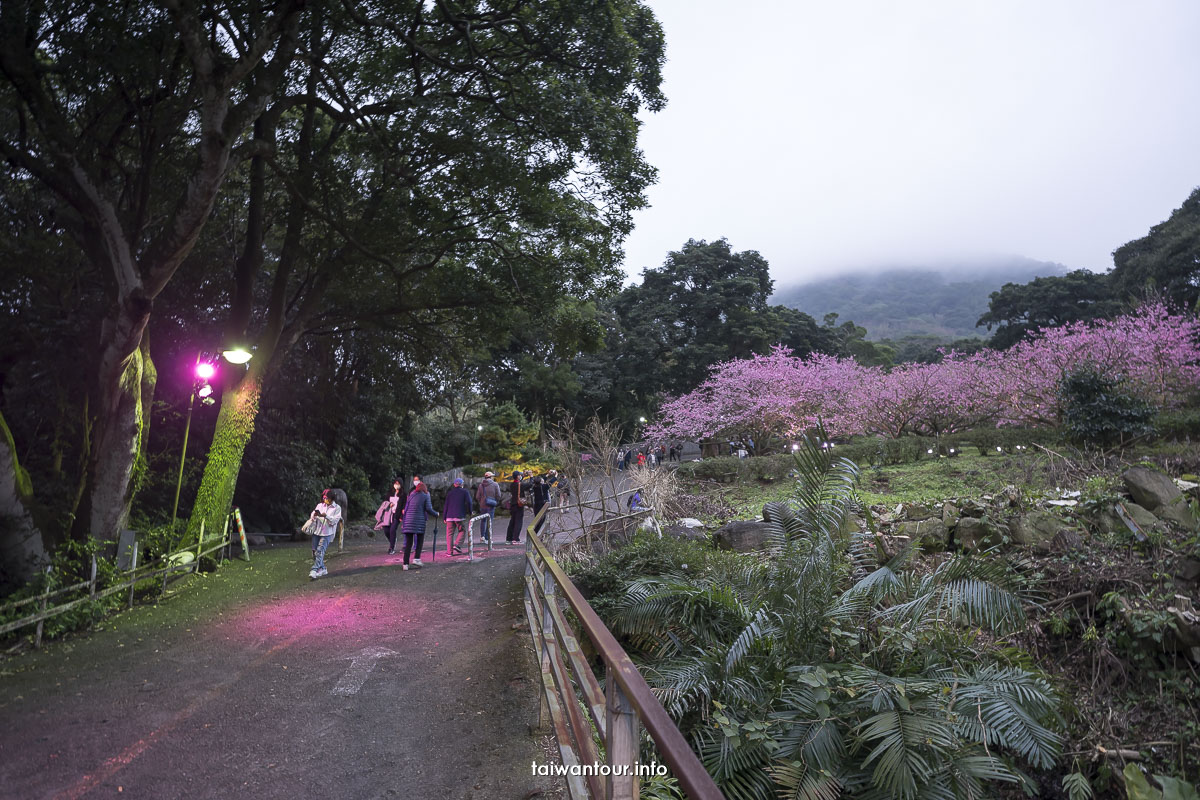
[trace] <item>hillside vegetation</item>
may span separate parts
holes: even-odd
[[[871,339],[904,337],[910,335],[933,335],[951,338],[988,335],[986,330],[976,328],[976,321],[988,310],[989,296],[1007,283],[1026,283],[1036,277],[1062,274],[1066,270],[1062,265],[1015,257],[1007,262],[942,269],[928,268],[899,268],[837,276],[777,289],[772,301],[806,313],[819,320],[829,313],[837,313],[841,321],[850,320],[866,329]]]

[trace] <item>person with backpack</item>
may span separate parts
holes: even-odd
[[[501,501],[501,491],[499,486],[494,480],[494,472],[486,471],[482,482],[476,490],[475,500],[481,512],[487,514],[487,518],[481,521],[481,531],[483,542],[491,544],[491,531],[494,526],[495,512]]]

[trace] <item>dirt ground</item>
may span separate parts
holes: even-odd
[[[522,547],[500,547],[472,562],[439,554],[419,569],[401,572],[399,556],[386,556],[386,539],[347,540],[345,552],[330,554],[328,577],[310,582],[308,543],[278,545],[253,552],[251,563],[231,562],[216,573],[188,577],[159,602],[114,616],[99,629],[0,661],[0,798],[227,797],[448,798],[478,800],[561,796],[559,779],[533,777],[531,765],[554,759],[552,740],[537,730],[539,679],[521,603]]]

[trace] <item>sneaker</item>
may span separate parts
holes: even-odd
[[[319,572],[319,577],[324,577],[328,575],[328,572],[327,568],[322,568]]]
[[[419,558],[414,558],[412,562],[412,564],[419,566],[422,566],[423,564],[422,560]]]
[[[316,569],[310,570],[309,576],[310,580],[314,580],[320,577],[320,573]]]
[[[409,570],[409,565],[407,564],[403,564],[402,566],[402,570],[407,571]]]
[[[389,555],[395,555],[396,552],[394,548],[392,549],[388,549],[390,550],[386,553]]]

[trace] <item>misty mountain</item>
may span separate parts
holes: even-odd
[[[917,334],[954,338],[989,335],[985,328],[976,329],[975,323],[987,309],[990,294],[1006,283],[1026,283],[1036,277],[1065,274],[1069,269],[1060,264],[1015,257],[1007,260],[941,268],[904,267],[846,274],[778,288],[771,298],[771,303],[784,305],[812,315],[819,323],[827,313],[838,313],[840,324],[850,320],[866,329],[870,339],[894,338]]]

